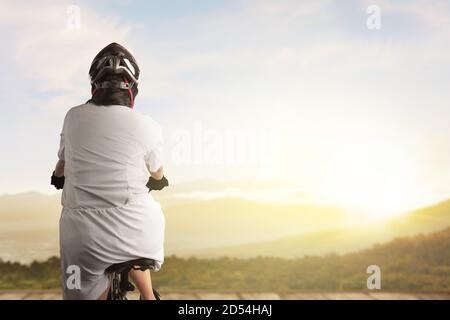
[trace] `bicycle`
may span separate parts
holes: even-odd
[[[137,259],[128,261],[111,265],[104,272],[109,275],[111,284],[109,289],[108,294],[107,300],[127,300],[127,293],[135,290],[135,286],[129,281],[129,272],[131,269],[144,271],[147,270],[154,270],[156,263],[153,259],[139,258],[141,259]],[[157,290],[153,288],[153,293],[157,301],[158,300],[162,300],[160,295]]]

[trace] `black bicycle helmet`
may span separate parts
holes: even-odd
[[[111,43],[100,51],[96,56],[93,61],[90,68],[89,73],[91,85],[97,89],[116,88],[125,89],[129,89],[138,84],[140,71],[137,62],[131,53],[125,48],[119,44],[115,43]],[[119,75],[123,77],[124,81],[111,80],[109,79],[111,75]]]
[[[94,58],[89,71],[91,86],[92,97],[91,102],[104,105],[117,104],[126,105],[133,108],[134,104],[134,99],[138,92],[138,86],[140,71],[137,62],[131,53],[125,48],[119,44],[115,43],[111,43],[100,51]],[[122,90],[127,90],[128,94],[125,92]]]

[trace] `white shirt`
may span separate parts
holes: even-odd
[[[62,199],[63,208],[60,220],[60,249],[63,292],[64,299],[96,299],[109,287],[109,279],[104,270],[112,264],[145,257],[156,261],[156,271],[160,269],[164,259],[164,234],[165,220],[160,204],[153,199],[145,185],[149,177],[148,169],[153,172],[161,168],[162,138],[160,126],[149,117],[125,106],[98,106],[90,103],[70,109],[65,118],[58,155],[61,160],[65,160],[65,181]],[[74,265],[79,266],[81,273],[81,290],[74,290],[66,285],[69,275],[66,271],[68,267]]]
[[[127,107],[118,105],[102,106],[88,103],[70,109],[65,117],[58,156],[61,160],[65,160],[65,183],[62,199],[63,206],[74,209],[89,208],[106,208],[119,207],[127,204],[131,195],[149,193],[145,185],[149,177],[149,171],[156,172],[162,165],[162,135],[160,125],[149,117]]]

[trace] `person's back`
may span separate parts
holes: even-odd
[[[149,192],[145,186],[149,175],[147,170],[155,171],[161,166],[159,152],[162,140],[160,126],[150,118],[132,109],[118,105],[102,106],[89,103],[71,109],[66,116],[62,134],[64,142],[59,154],[65,161],[68,169],[65,174],[66,178],[62,201],[63,206],[71,208],[105,208],[118,207],[127,204],[130,197],[135,194],[145,194]]]
[[[164,260],[164,231],[165,219],[160,205],[148,193],[149,189],[160,190],[169,184],[164,176],[161,158],[162,148],[162,136],[160,126],[150,118],[134,110],[134,101],[138,91],[139,68],[135,59],[129,51],[117,43],[112,43],[100,51],[94,59],[89,70],[92,96],[88,103],[70,109],[65,118],[58,153],[59,160],[53,173],[51,183],[58,189],[63,188],[62,202],[63,206],[60,221],[60,247],[62,287],[64,299],[105,299],[110,287],[110,278],[104,271],[112,265],[142,258],[154,260],[154,272],[160,269]],[[138,288],[143,299],[155,299],[152,289],[150,271],[131,270],[130,275]],[[79,267],[78,284],[74,283],[73,266]]]

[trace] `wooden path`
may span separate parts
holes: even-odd
[[[337,292],[323,293],[254,293],[247,293],[243,292],[235,293],[195,292],[179,293],[175,292],[162,292],[164,300],[210,300],[214,299],[225,300],[257,300],[261,299],[276,300],[282,299],[291,300],[431,300],[450,300],[450,294],[426,293],[394,293],[384,292],[362,293],[355,292],[341,293]],[[61,299],[61,294],[59,290],[0,290],[0,300],[6,300],[10,299],[17,300],[29,299],[34,300],[57,300]],[[134,293],[129,295],[129,299],[137,299],[138,295]]]

